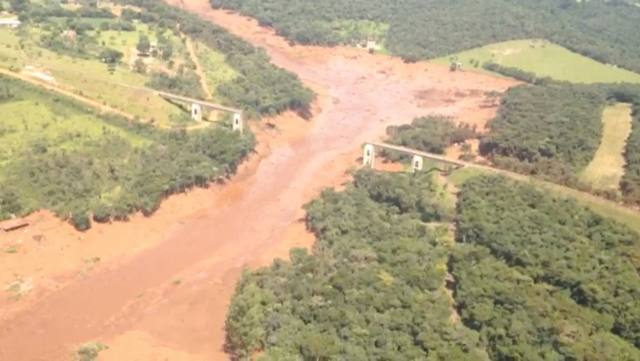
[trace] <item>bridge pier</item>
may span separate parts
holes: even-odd
[[[243,131],[243,123],[242,114],[240,113],[233,113],[233,117],[232,130],[235,131],[239,131],[241,134]]]
[[[200,122],[202,121],[202,109],[201,105],[196,103],[192,103],[191,106],[191,116],[195,121]]]
[[[372,169],[374,168],[375,152],[375,147],[371,144],[365,144],[363,151],[363,166],[369,165]]]
[[[412,161],[412,172],[415,173],[415,172],[423,169],[423,157],[418,155],[414,155]]]

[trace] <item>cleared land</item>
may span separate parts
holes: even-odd
[[[625,161],[623,155],[626,140],[628,137],[632,127],[631,104],[619,103],[618,104],[606,107],[603,113],[602,119],[603,125],[603,134],[601,143],[593,159],[585,169],[582,175],[582,180],[590,184],[595,188],[602,189],[617,189],[621,178],[624,173],[624,169]]]
[[[508,67],[513,67],[534,73],[539,76],[548,76],[554,79],[579,83],[592,83],[603,82],[607,83],[624,82],[640,83],[640,75],[627,70],[604,64],[570,51],[563,47],[544,40],[517,40],[493,44],[473,49],[433,60],[434,62],[442,64],[449,64],[452,57],[456,57],[462,64],[462,69],[484,72],[489,72],[481,68],[484,62],[492,62]],[[478,67],[474,66],[477,61]]]

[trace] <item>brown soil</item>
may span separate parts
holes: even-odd
[[[13,238],[1,244],[15,244],[20,235],[24,236],[20,252],[1,256],[2,281],[10,280],[14,271],[34,280],[34,290],[22,299],[3,302],[0,314],[0,361],[64,360],[77,344],[96,339],[111,346],[100,358],[104,360],[228,360],[222,349],[226,308],[242,268],[268,265],[276,257],[287,257],[291,246],[309,247],[314,241],[301,222],[301,206],[324,187],[338,185],[347,180],[345,169],[359,166],[360,145],[383,134],[386,126],[404,123],[417,116],[436,114],[458,117],[474,124],[485,125],[486,115],[479,111],[485,90],[503,91],[515,83],[481,74],[448,71],[447,67],[425,63],[409,64],[387,56],[371,55],[360,49],[291,46],[270,31],[258,27],[255,21],[221,11],[210,10],[207,0],[170,1],[216,22],[257,45],[264,46],[276,64],[294,72],[320,95],[312,122],[306,122],[289,113],[273,121],[278,129],[261,132],[259,152],[229,184],[170,198],[155,217],[148,218],[136,217],[131,222],[97,227],[82,238],[67,226],[58,224],[45,214],[32,215],[39,222],[26,233],[8,234]],[[28,235],[43,234],[43,248]],[[99,256],[101,262],[83,261]],[[79,275],[89,264],[95,268]]]

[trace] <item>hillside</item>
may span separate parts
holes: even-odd
[[[272,65],[264,53],[212,24],[155,0],[123,1],[118,2],[82,3],[65,3],[32,1],[10,2],[21,23],[18,28],[0,28],[0,37],[5,45],[0,48],[0,67],[8,69],[0,79],[0,111],[3,115],[0,132],[0,220],[25,215],[40,209],[48,209],[80,230],[90,228],[92,219],[97,222],[127,219],[130,214],[140,211],[146,215],[153,213],[166,196],[221,180],[233,174],[239,164],[253,149],[255,140],[250,130],[241,135],[232,132],[226,119],[203,130],[189,132],[179,131],[194,123],[187,111],[154,95],[151,88],[203,99],[210,95],[214,101],[242,108],[246,118],[268,116],[291,110],[306,114],[314,95],[302,85],[297,76]],[[23,82],[29,78],[55,92],[49,93],[43,88]],[[101,114],[104,109],[111,110],[112,115]],[[76,99],[67,98],[68,94],[77,95]],[[178,128],[174,132],[161,129]]]
[[[243,136],[230,130],[229,125],[219,124],[197,132],[161,131],[150,125],[140,125],[114,115],[102,115],[71,99],[51,94],[40,88],[0,76],[0,112],[4,115],[0,127],[0,189],[0,219],[24,215],[38,209],[50,209],[62,219],[70,219],[76,228],[83,230],[91,226],[90,218],[98,222],[108,222],[112,220],[126,220],[131,213],[141,211],[147,215],[153,213],[167,195],[185,191],[192,187],[203,186],[234,173],[240,162],[254,147],[254,137],[250,134]]]
[[[298,43],[328,45],[361,43],[370,35],[384,43],[386,49],[410,61],[436,58],[502,41],[525,39],[544,39],[603,63],[613,64],[640,73],[640,39],[636,36],[640,31],[640,7],[623,2],[583,1],[585,2],[545,0],[534,2],[523,0],[510,1],[496,0],[442,2],[435,0],[392,2],[379,0],[337,1],[328,0],[291,2],[284,0],[254,1],[229,0],[210,0],[213,7],[235,10],[259,20],[262,25],[273,27],[278,33]],[[352,31],[344,32],[337,25],[345,22],[353,24]],[[364,21],[374,22],[377,26],[373,27],[365,25]]]
[[[100,2],[100,7],[74,4],[58,4],[54,2],[26,2],[16,11],[23,23],[18,29],[0,28],[0,38],[7,45],[0,50],[0,66],[17,71],[22,71],[52,82],[139,117],[166,125],[184,125],[190,121],[184,111],[153,96],[149,93],[117,84],[146,87],[198,98],[206,97],[205,87],[213,89],[214,101],[244,109],[247,117],[256,117],[276,114],[289,109],[305,112],[314,95],[303,87],[296,76],[270,64],[268,57],[249,44],[218,27],[156,0]],[[194,43],[198,48],[197,52],[186,45]],[[201,79],[204,72],[206,79]]]

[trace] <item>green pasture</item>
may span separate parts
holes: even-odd
[[[594,188],[603,189],[618,189],[620,180],[624,173],[625,160],[623,155],[625,148],[626,141],[632,128],[631,104],[619,103],[615,105],[606,107],[604,110],[602,119],[603,125],[603,130],[602,139],[598,149],[593,159],[581,174],[581,179],[585,182],[591,184]]]
[[[143,87],[148,79],[147,75],[136,73],[125,65],[118,66],[113,73],[109,71],[108,66],[97,59],[91,58],[87,59],[68,56],[56,53],[50,50],[39,47],[36,42],[37,36],[42,30],[37,28],[29,28],[25,35],[25,39],[20,46],[20,37],[9,30],[0,31],[0,67],[20,69],[27,65],[32,65],[39,69],[44,69],[50,72],[58,84],[66,88],[76,90],[80,94],[109,106],[116,108],[143,119],[154,119],[158,124],[167,125],[183,124],[188,123],[188,115],[176,106],[167,102],[147,91],[142,91],[123,86],[114,85],[114,83]],[[120,32],[118,40],[130,41],[134,49],[138,41],[138,32]],[[119,33],[115,31],[110,33]]]
[[[462,63],[462,69],[483,72],[488,72],[481,67],[484,62],[493,62],[508,67],[514,67],[525,71],[534,73],[539,76],[548,76],[553,79],[578,83],[590,83],[605,82],[609,83],[622,82],[640,83],[640,74],[601,63],[544,40],[515,40],[488,45],[433,60],[433,62],[449,65],[451,57],[457,57],[458,61]],[[473,63],[479,62],[477,69]]]
[[[0,113],[2,117],[0,124],[0,166],[21,155],[27,150],[38,144],[45,145],[50,149],[69,149],[84,148],[90,142],[108,134],[118,136],[137,146],[142,146],[150,143],[147,139],[139,135],[128,132],[107,122],[88,112],[84,112],[59,102],[52,101],[36,94],[26,93],[23,100],[0,103]]]

